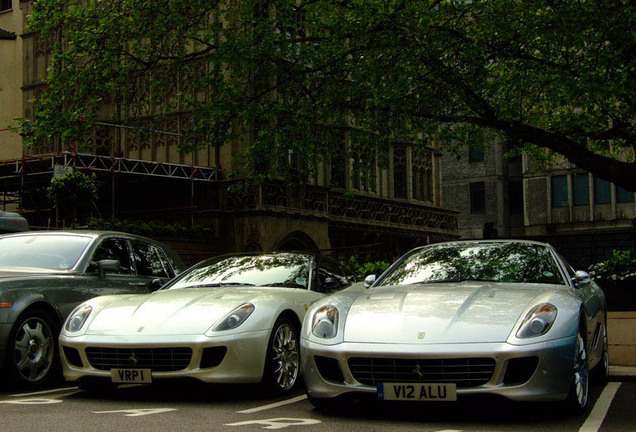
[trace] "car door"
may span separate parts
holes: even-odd
[[[111,237],[103,239],[95,250],[88,267],[86,273],[94,278],[90,282],[90,287],[92,296],[118,294],[142,294],[150,292],[149,287],[149,282],[147,277],[137,275],[133,260],[133,256],[130,243],[128,239],[121,237]],[[104,260],[117,260],[120,267],[116,270],[106,270],[104,277],[98,276],[98,263]]]
[[[338,262],[324,257],[318,260],[317,277],[317,287],[316,291],[327,294],[330,294],[341,290],[351,285],[355,280]]]
[[[137,278],[144,283],[152,291],[156,290],[167,281],[174,277],[174,273],[165,255],[161,249],[154,245],[140,240],[132,240],[130,243],[132,247],[133,260],[136,272]]]

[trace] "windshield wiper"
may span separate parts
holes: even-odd
[[[443,283],[461,282],[462,280],[458,278],[450,278],[446,279],[437,279],[425,280],[411,283],[411,285],[422,284]]]
[[[219,283],[214,283],[195,285],[189,286],[186,288],[201,288],[214,287],[235,286],[254,286],[256,285],[251,283],[235,282],[217,282]]]
[[[306,288],[305,286],[292,282],[273,282],[275,283],[271,283],[260,285],[258,286],[284,287],[297,288]]]

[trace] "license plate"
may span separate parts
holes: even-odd
[[[152,383],[151,369],[111,369],[111,377],[113,383]]]
[[[377,383],[377,397],[381,400],[427,401],[457,401],[456,384],[434,383]]]

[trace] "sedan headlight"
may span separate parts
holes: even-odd
[[[251,314],[255,308],[251,303],[247,303],[241,306],[240,306],[234,310],[212,328],[212,331],[219,331],[228,330],[236,328],[242,324]]]
[[[557,315],[557,309],[553,304],[545,303],[536,306],[531,310],[529,311],[516,334],[520,339],[540,336],[548,332],[555,320]]]
[[[331,339],[335,337],[337,333],[339,313],[336,307],[331,305],[326,305],[318,309],[314,315],[312,325],[312,332],[314,336],[325,339]]]
[[[89,304],[84,306],[80,306],[73,311],[67,320],[65,326],[65,330],[69,332],[78,332],[83,326],[90,315],[92,311],[92,308]]]

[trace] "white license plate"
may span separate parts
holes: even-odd
[[[113,383],[152,383],[151,369],[111,369],[111,378]]]
[[[378,399],[383,400],[424,401],[457,401],[456,384],[440,383],[377,383],[377,393]]]

